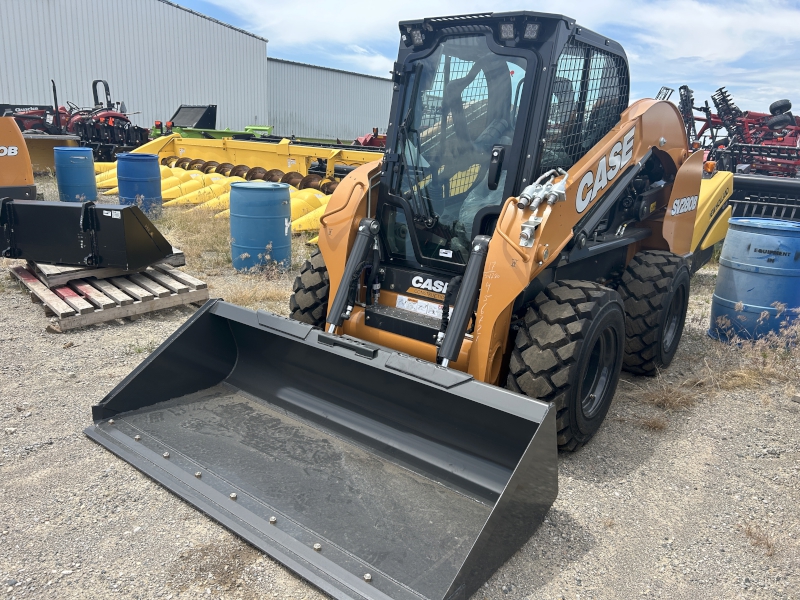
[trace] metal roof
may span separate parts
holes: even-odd
[[[268,62],[278,62],[305,67],[322,70],[339,73],[343,73],[349,75],[367,78],[376,79],[382,81],[390,81],[390,78],[386,77],[381,77],[374,75],[365,74],[327,67],[283,59],[268,57]]]
[[[157,0],[170,6],[174,7],[218,24],[267,43],[267,39],[256,35],[250,32],[223,22],[193,10],[186,8],[168,0]]]

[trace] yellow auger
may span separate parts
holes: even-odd
[[[165,202],[163,206],[167,207],[172,206],[192,204],[204,204],[230,191],[231,183],[245,181],[242,177],[224,177],[220,175],[203,175],[204,182],[212,182],[199,189]]]

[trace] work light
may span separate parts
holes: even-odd
[[[528,23],[525,27],[523,38],[527,40],[534,40],[537,38],[540,26],[539,23]]]
[[[513,40],[515,36],[514,25],[513,23],[500,23],[500,38],[503,40]]]

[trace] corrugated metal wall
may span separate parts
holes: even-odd
[[[280,135],[330,139],[340,138],[343,142],[371,132],[373,127],[378,127],[381,134],[386,132],[392,97],[392,82],[388,79],[362,75],[270,58],[268,69],[270,120],[276,134]]]
[[[160,0],[1,0],[0,28],[0,103],[52,104],[50,79],[56,80],[60,105],[69,100],[80,106],[92,106],[91,81],[104,78],[109,83],[113,101],[124,101],[128,110],[142,113],[131,117],[136,124],[150,128],[155,119],[168,120],[180,104],[218,104],[218,126],[240,129],[249,124],[268,124],[266,41]]]

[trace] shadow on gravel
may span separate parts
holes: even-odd
[[[488,583],[488,591],[493,591],[499,588],[511,598],[521,598],[536,597],[538,592],[573,564],[581,561],[596,544],[596,539],[568,513],[553,507],[548,513],[546,520],[524,547],[516,554],[509,561]],[[479,590],[472,599],[480,599],[484,595]]]

